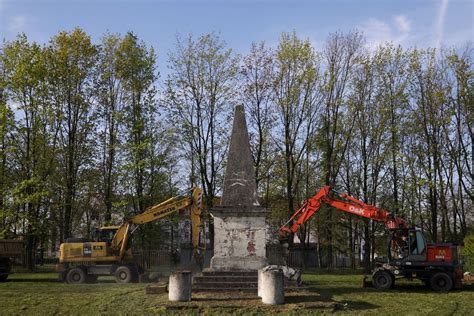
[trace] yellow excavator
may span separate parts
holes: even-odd
[[[200,188],[193,188],[191,196],[180,196],[171,198],[163,202],[148,208],[142,213],[124,220],[120,226],[109,226],[98,229],[93,240],[85,240],[81,238],[70,238],[60,245],[58,270],[60,280],[71,284],[94,283],[99,275],[115,275],[116,283],[128,283],[138,281],[140,270],[139,266],[133,262],[131,251],[128,246],[129,238],[138,225],[156,221],[185,208],[190,207],[191,227],[192,233],[193,255],[197,256],[200,251],[199,240],[201,225],[202,192]]]

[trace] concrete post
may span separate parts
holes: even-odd
[[[259,269],[258,272],[258,297],[262,297],[261,291],[262,285],[262,274],[264,270],[265,269]]]
[[[191,286],[192,288],[191,271],[178,271],[180,272],[175,272],[170,275],[169,280],[169,284],[168,288],[169,294],[169,301],[191,301]]]
[[[279,270],[270,270],[261,272],[262,279],[260,289],[261,298],[263,303],[273,305],[284,304],[284,276],[282,270],[278,269]]]

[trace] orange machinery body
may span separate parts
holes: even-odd
[[[367,204],[345,193],[339,194],[340,199],[334,199],[329,196],[332,191],[338,193],[329,186],[324,186],[320,191],[311,198],[303,202],[303,204],[280,229],[280,237],[297,232],[301,226],[305,224],[321,207],[324,204],[348,213],[367,218],[384,223],[387,228],[391,230],[402,228],[408,228],[409,226],[401,217],[395,216],[390,212],[372,205]]]
[[[427,247],[427,261],[430,262],[446,262],[446,263],[454,261],[454,256],[453,247],[458,247],[455,245],[447,243],[443,244],[428,244]]]

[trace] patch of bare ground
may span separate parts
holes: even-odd
[[[241,311],[258,309],[267,312],[280,312],[303,309],[319,309],[338,310],[343,306],[331,299],[324,298],[317,293],[305,291],[285,293],[285,305],[264,305],[259,298],[254,293],[234,292],[215,292],[197,293],[193,294],[192,301],[188,302],[168,302],[160,305],[169,311],[184,310],[191,310],[202,311],[210,309],[217,310]]]

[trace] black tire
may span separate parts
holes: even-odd
[[[376,272],[375,272],[373,276],[372,277],[372,281],[373,285],[376,289],[383,290],[390,289],[394,283],[394,279],[393,274],[385,270],[380,270]]]
[[[86,274],[84,270],[80,268],[73,268],[69,270],[66,276],[66,282],[69,284],[82,284],[86,282]]]
[[[119,266],[115,272],[115,276],[116,282],[120,284],[124,284],[129,283],[133,281],[133,273],[131,269],[127,266]]]
[[[0,275],[0,282],[5,282],[7,280],[8,276],[8,274],[4,274],[6,275]]]
[[[86,283],[96,283],[98,278],[98,275],[88,274],[86,277]]]
[[[452,289],[453,285],[453,280],[451,276],[444,272],[438,272],[433,275],[430,279],[430,281],[431,289],[437,291],[449,291]]]

